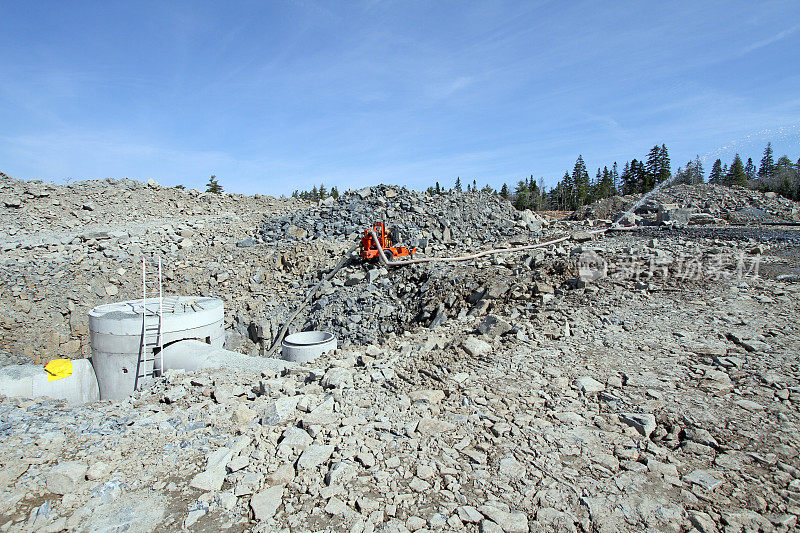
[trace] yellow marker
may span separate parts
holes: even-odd
[[[47,373],[47,377],[48,381],[58,380],[72,375],[73,371],[73,365],[70,359],[56,359],[49,362],[44,366]]]

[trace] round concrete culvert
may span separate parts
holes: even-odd
[[[89,311],[89,326],[92,350],[92,361],[97,378],[101,399],[122,399],[133,393],[142,338],[142,323],[143,303],[141,299],[101,305]],[[217,298],[180,296],[172,296],[163,298],[163,316],[162,333],[164,347],[181,340],[195,339],[221,349],[224,341],[224,313],[223,302]],[[156,313],[159,308],[158,298],[149,299],[144,303],[150,313]],[[152,372],[152,368],[146,368],[147,373]]]
[[[300,363],[311,361],[323,354],[331,351],[337,349],[337,339],[332,333],[324,331],[306,331],[289,335],[284,338],[282,345],[282,358],[285,360]]]

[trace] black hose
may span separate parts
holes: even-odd
[[[345,254],[343,258],[339,262],[308,294],[300,305],[289,317],[279,332],[273,344],[265,356],[270,357],[281,343],[283,338],[292,322],[296,317],[311,301],[322,283],[326,282],[333,278],[349,259],[350,254],[358,247],[359,242],[356,242]]]

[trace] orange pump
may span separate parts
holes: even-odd
[[[363,259],[370,260],[376,260],[379,256],[379,251],[373,238],[371,232],[374,232],[378,239],[386,257],[390,261],[400,257],[411,256],[416,252],[415,248],[410,249],[403,246],[394,246],[390,234],[386,232],[385,222],[381,221],[375,223],[372,228],[365,228],[364,235],[360,242],[360,254]]]

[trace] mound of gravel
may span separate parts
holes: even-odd
[[[346,193],[336,201],[331,198],[313,207],[265,221],[261,229],[262,240],[268,243],[290,240],[307,241],[321,239],[342,239],[353,240],[375,222],[383,220],[389,227],[398,229],[402,241],[411,246],[425,248],[432,241],[466,246],[496,242],[530,231],[540,232],[544,220],[530,212],[520,213],[508,202],[493,195],[477,192],[462,193],[456,192],[434,195],[393,186],[380,185]]]
[[[640,224],[658,224],[664,219],[658,217],[658,213],[677,209],[685,210],[684,217],[696,219],[693,223],[707,223],[752,224],[800,221],[800,204],[771,192],[766,193],[736,186],[730,187],[713,184],[702,184],[694,185],[678,184],[655,192],[634,211],[636,215],[642,217]],[[573,220],[602,219],[616,219],[641,199],[643,195],[630,195],[603,199],[578,209],[569,218]]]

